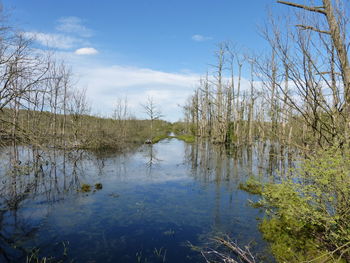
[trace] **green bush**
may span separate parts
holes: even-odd
[[[279,184],[266,184],[263,188],[262,195],[264,203],[268,213],[268,217],[264,219],[261,225],[261,229],[266,239],[272,242],[272,250],[279,262],[299,262],[319,258],[319,262],[350,262],[350,157],[348,153],[342,153],[339,149],[333,148],[320,152],[311,158],[303,161],[300,167],[294,171],[293,176],[282,178]]]

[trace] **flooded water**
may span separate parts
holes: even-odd
[[[110,153],[106,152],[95,154],[84,151],[65,152],[61,151],[39,151],[24,147],[2,149],[0,175],[1,182],[0,225],[0,262],[25,262],[28,255],[53,258],[67,262],[139,262],[204,262],[203,256],[190,245],[204,247],[210,244],[210,238],[216,235],[226,234],[243,246],[250,244],[255,255],[265,255],[264,262],[271,261],[267,246],[258,229],[258,218],[263,217],[263,212],[249,206],[248,201],[259,198],[238,189],[238,184],[253,174],[264,176],[271,175],[278,170],[285,169],[287,161],[268,157],[272,147],[264,145],[242,150],[237,153],[208,143],[188,144],[176,139],[166,139],[154,145],[145,145],[135,151],[125,154]],[[91,191],[86,193],[78,191],[84,183],[91,185]],[[98,183],[102,184],[102,189],[96,190],[94,185]]]

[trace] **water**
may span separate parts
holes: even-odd
[[[188,144],[176,139],[166,139],[155,145],[145,145],[138,149],[126,154],[110,153],[106,152],[95,154],[84,151],[65,152],[61,151],[34,151],[28,147],[4,148],[0,156],[1,163],[0,174],[1,183],[0,238],[0,262],[24,262],[31,249],[36,248],[37,255],[77,262],[205,262],[198,251],[191,249],[191,245],[200,247],[213,246],[209,238],[225,233],[242,245],[250,244],[255,255],[265,255],[264,261],[270,261],[268,246],[258,230],[258,218],[263,217],[263,212],[249,206],[248,201],[259,198],[237,189],[237,185],[252,174],[266,176],[286,167],[286,161],[266,158],[271,150],[269,146],[254,147],[250,149],[243,149],[239,152],[228,152],[223,148],[208,143]],[[90,184],[93,190],[96,183],[101,183],[104,188],[86,193],[78,191],[83,184]],[[42,162],[33,170],[29,169],[33,158]],[[10,172],[11,163],[17,165],[17,170]]]

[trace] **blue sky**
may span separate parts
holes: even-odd
[[[181,117],[181,105],[194,88],[200,75],[205,73],[213,59],[213,53],[218,42],[230,40],[245,49],[260,52],[267,47],[265,41],[259,36],[257,27],[266,20],[268,8],[281,8],[272,0],[252,0],[248,1],[226,0],[102,0],[59,0],[3,0],[4,7],[10,15],[10,20],[30,37],[34,37],[38,48],[49,48],[54,50],[71,65],[79,81],[77,85],[81,88],[88,88],[88,98],[92,105],[92,111],[106,116],[111,114],[114,102],[120,97],[127,97],[131,110],[139,117],[143,117],[140,105],[148,96],[152,96],[168,120],[175,121]]]

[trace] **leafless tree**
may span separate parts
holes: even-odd
[[[151,139],[152,139],[153,135],[153,130],[154,122],[155,120],[159,120],[163,116],[157,105],[155,103],[153,98],[151,97],[147,97],[147,100],[145,104],[141,104],[142,108],[143,108],[145,113],[148,117],[150,121]]]

